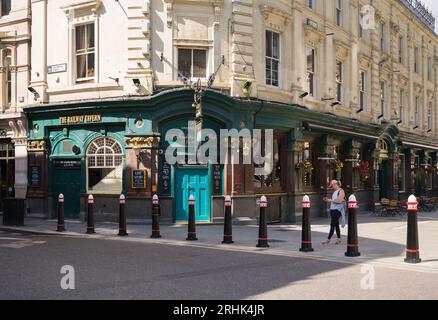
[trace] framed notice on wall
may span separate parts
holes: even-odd
[[[132,188],[135,189],[146,189],[146,183],[147,171],[145,170],[133,170],[132,173]]]
[[[34,165],[30,167],[30,187],[33,188],[40,188],[41,186],[41,166]]]

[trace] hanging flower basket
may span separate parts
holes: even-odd
[[[370,177],[370,165],[368,161],[362,161],[359,168],[361,179],[364,183],[368,181]]]

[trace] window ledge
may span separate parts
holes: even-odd
[[[66,94],[80,92],[88,92],[98,90],[108,91],[113,90],[118,90],[123,91],[124,87],[123,86],[111,83],[89,83],[85,84],[78,84],[73,86],[61,88],[52,89],[48,89],[46,93],[54,95],[59,94]]]

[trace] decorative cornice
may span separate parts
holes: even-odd
[[[348,56],[350,48],[348,45],[338,40],[335,41],[336,53],[336,57],[339,59],[343,60]]]
[[[284,11],[267,5],[260,5],[260,10],[266,22],[270,17],[271,15],[275,15],[283,19],[283,23],[285,27],[287,27],[291,21],[292,17],[290,13]]]

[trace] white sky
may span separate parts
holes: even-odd
[[[433,14],[436,19],[436,30],[438,33],[438,1],[436,0],[423,0],[423,2],[429,10],[431,10]]]

